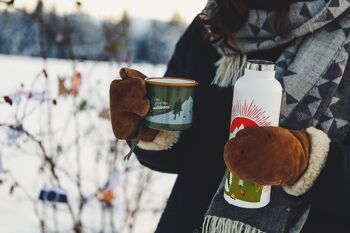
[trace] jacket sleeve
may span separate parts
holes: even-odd
[[[289,195],[298,196],[305,194],[314,196],[314,201],[324,199],[325,201],[327,196],[334,196],[330,194],[335,192],[339,196],[346,194],[350,197],[350,134],[346,138],[343,142],[331,142],[327,135],[322,131],[315,128],[307,128],[307,132],[309,136],[311,144],[311,149],[309,163],[308,167],[299,180],[294,184],[290,186],[283,186],[283,188]],[[350,198],[349,199],[348,203],[350,208]]]
[[[331,142],[330,149],[326,165],[310,191],[310,195],[312,207],[323,213],[339,217],[341,219],[349,219],[350,215],[349,211],[350,205],[350,138],[350,134],[348,134],[347,140],[343,142]]]
[[[140,163],[145,166],[160,172],[173,173],[178,173],[181,157],[186,153],[187,148],[191,145],[186,145],[185,141],[180,139],[180,134],[187,134],[190,129],[183,133],[175,132],[163,131],[159,133],[153,142],[140,142],[134,151]],[[193,43],[194,37],[198,37],[199,25],[194,21],[187,29],[176,45],[175,50],[168,64],[166,72],[164,76],[176,77],[186,77],[186,69],[189,51],[190,51],[191,43]]]

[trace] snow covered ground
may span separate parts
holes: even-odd
[[[111,80],[117,76],[120,67],[114,63],[102,62],[78,62],[75,69],[82,74],[82,84],[79,96],[75,98],[58,96],[58,77],[65,78],[68,83],[73,73],[73,65],[71,61],[48,59],[47,66],[48,80],[42,75],[43,61],[38,58],[34,58],[7,56],[0,56],[0,123],[12,124],[21,123],[25,129],[31,132],[38,138],[43,138],[44,145],[48,148],[49,153],[56,151],[58,145],[63,148],[62,155],[55,161],[68,173],[67,177],[62,174],[62,185],[67,192],[70,202],[74,204],[78,198],[78,190],[72,181],[68,179],[68,175],[74,176],[78,168],[76,154],[80,154],[81,175],[83,179],[82,190],[86,195],[95,193],[97,187],[102,187],[108,179],[109,158],[107,153],[114,138],[109,121],[98,117],[101,110],[108,106],[108,91]],[[51,185],[52,181],[39,170],[43,160],[38,156],[38,147],[23,135],[18,138],[9,138],[7,129],[0,127],[0,173],[2,164],[4,170],[9,170],[11,175],[0,174],[0,178],[5,182],[0,185],[0,233],[29,233],[40,232],[39,223],[33,209],[33,204],[37,207],[39,214],[48,219],[48,227],[50,232],[55,228],[60,232],[72,232],[71,223],[66,206],[62,204],[57,206],[57,219],[53,210],[48,205],[37,200],[41,188],[45,185]],[[151,176],[150,186],[145,189],[142,196],[141,207],[146,210],[141,212],[133,219],[135,226],[132,232],[143,233],[153,232],[175,179],[174,175],[167,175],[154,172]],[[140,185],[139,180],[147,171],[137,164],[136,160],[133,156],[130,162],[134,171],[128,172],[127,176],[121,172],[121,177],[115,190],[114,211],[116,216],[113,221],[118,232],[130,232],[123,221],[125,206],[125,196],[137,201],[136,186]],[[104,217],[101,211],[101,203],[96,199],[91,198],[86,206],[83,216],[84,232],[111,232],[107,227],[105,231],[101,231],[101,222]],[[145,64],[135,64],[133,67],[142,71],[149,76],[161,76],[165,70],[164,66],[153,66]],[[118,142],[118,162],[117,166],[120,171],[126,168],[121,159],[128,149],[123,142]],[[21,100],[11,106],[2,102],[2,96],[15,96],[16,93],[24,93]],[[44,104],[40,102],[40,94],[28,101],[25,95],[30,90],[37,94],[46,91]],[[13,194],[8,194],[14,179],[21,187],[15,188]],[[77,132],[79,136],[80,151],[78,153],[74,145]],[[77,107],[81,108],[75,123],[72,116],[74,111]],[[79,125],[79,132],[76,131],[76,125]],[[55,98],[57,105],[51,103]],[[52,132],[48,132],[51,126]]]

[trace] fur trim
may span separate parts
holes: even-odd
[[[211,85],[215,85],[219,87],[233,87],[238,78],[243,75],[244,67],[247,59],[247,55],[239,55],[225,56],[225,55],[217,62],[216,63],[217,69],[215,77]]]
[[[300,179],[296,183],[291,186],[283,186],[284,191],[291,195],[296,196],[301,195],[305,193],[310,189],[322,170],[325,165],[327,158],[329,150],[330,144],[330,140],[327,134],[322,131],[312,127],[306,130],[309,136],[311,143],[311,151],[310,155],[309,164],[306,170]]]
[[[141,141],[136,145],[140,148],[146,150],[157,151],[161,151],[168,150],[178,141],[180,134],[180,132],[176,131],[160,131],[152,142],[149,142]]]

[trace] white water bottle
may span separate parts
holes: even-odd
[[[247,62],[244,76],[238,79],[234,87],[234,91],[232,107],[232,112],[230,128],[230,139],[235,137],[240,130],[251,127],[257,127],[278,126],[279,122],[280,111],[282,95],[282,88],[280,84],[275,78],[275,66],[272,62],[257,60],[252,60]],[[224,196],[225,200],[230,204],[244,208],[261,208],[267,205],[270,201],[271,186],[260,186],[249,181],[245,181],[240,179],[234,175],[227,169],[226,176]],[[260,166],[255,169],[260,169]]]

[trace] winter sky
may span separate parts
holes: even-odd
[[[126,9],[131,17],[136,17],[150,19],[168,20],[175,12],[179,12],[184,19],[189,22],[202,10],[207,0],[79,0],[82,3],[81,10],[98,18],[118,19],[123,11]],[[76,10],[76,0],[42,0],[48,9],[54,7],[60,13],[67,13]],[[25,7],[28,9],[32,9],[36,4],[38,0],[15,0],[15,7]]]

